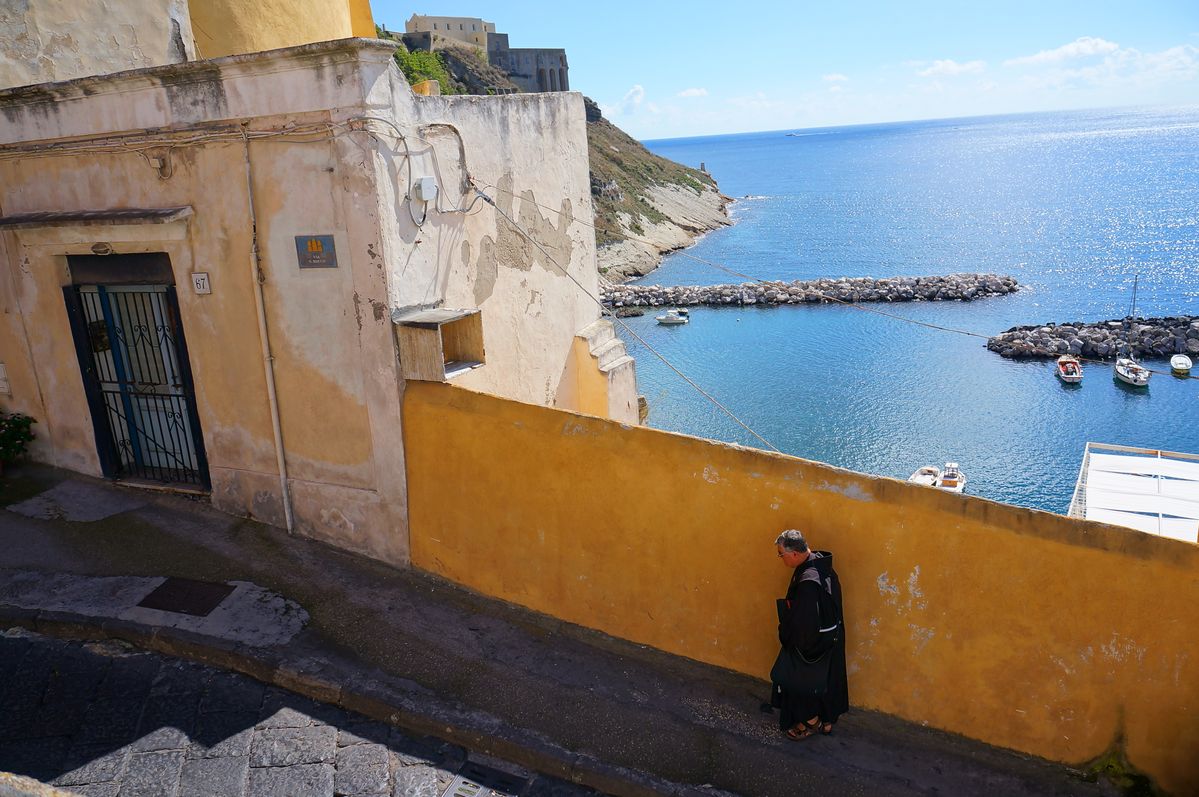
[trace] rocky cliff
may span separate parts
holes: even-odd
[[[643,275],[656,268],[664,254],[690,245],[698,235],[731,223],[726,210],[729,198],[722,195],[710,175],[652,154],[642,145],[605,119],[596,103],[585,98],[590,159],[591,188],[595,212],[598,266],[601,273],[614,283]]]

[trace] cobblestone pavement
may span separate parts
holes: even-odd
[[[0,770],[27,776],[88,797],[206,796],[321,797],[379,797],[394,795],[441,796],[468,761],[465,750],[431,738],[415,739],[388,726],[231,673],[110,643],[67,642],[21,631],[0,632]],[[519,786],[507,792],[540,797],[585,797],[594,791],[504,766],[518,775]]]

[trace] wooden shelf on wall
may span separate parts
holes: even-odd
[[[401,371],[405,379],[427,381],[446,381],[483,365],[485,361],[481,312],[477,310],[430,309],[415,311],[393,318],[400,354]]]

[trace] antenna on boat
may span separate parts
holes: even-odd
[[[1134,282],[1130,310],[1128,314],[1129,318],[1135,317],[1136,308],[1137,288],[1139,277],[1139,273],[1134,275]]]

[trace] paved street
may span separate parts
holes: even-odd
[[[459,773],[484,781],[496,762],[468,762],[464,749],[433,739],[415,739],[385,725],[260,683],[243,676],[133,649],[121,644],[67,642],[16,630],[0,634],[0,770],[25,775],[87,797],[146,797],[150,795],[234,797],[240,794],[269,797],[414,795],[432,797],[442,794]],[[595,792],[507,766],[517,776],[495,781],[501,794],[582,797]]]

